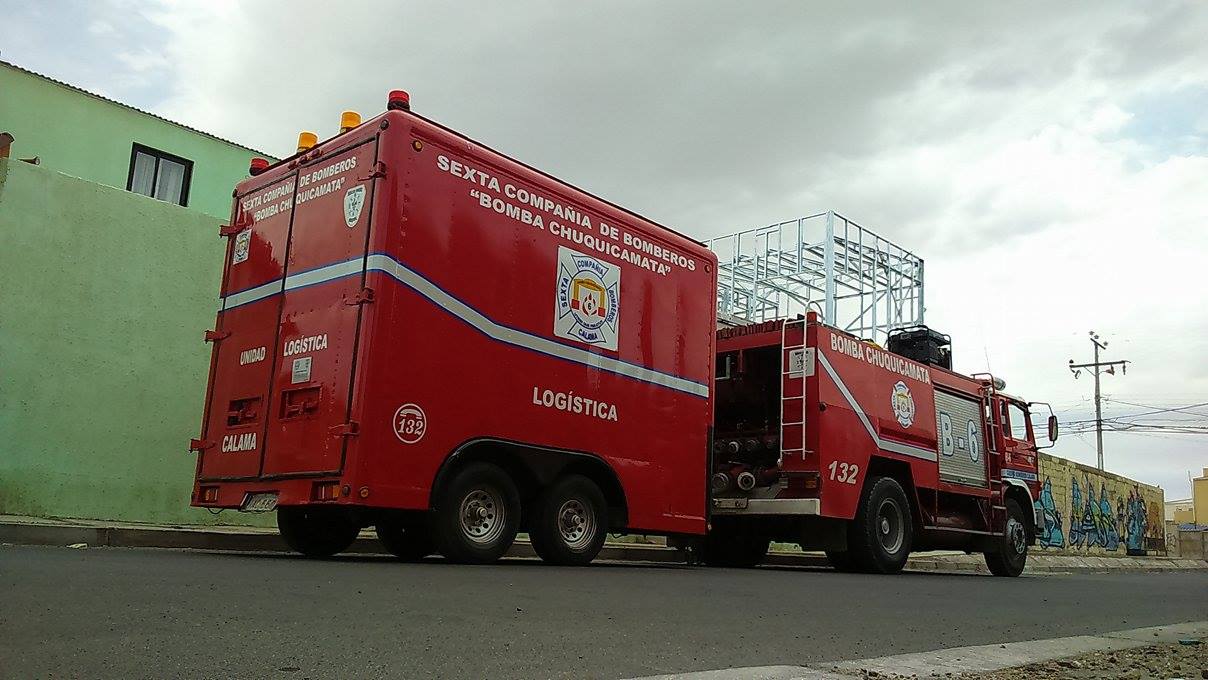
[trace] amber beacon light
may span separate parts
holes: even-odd
[[[298,134],[297,150],[298,154],[307,151],[315,146],[318,141],[317,135],[313,132],[307,131],[303,131]]]
[[[340,124],[340,132],[344,133],[360,125],[361,122],[361,118],[360,114],[354,111],[345,111],[341,113]]]

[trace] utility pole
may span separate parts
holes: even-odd
[[[1093,353],[1094,359],[1093,363],[1075,364],[1073,359],[1069,359],[1069,368],[1076,379],[1084,368],[1094,375],[1094,392],[1096,423],[1096,439],[1098,459],[1098,470],[1104,470],[1103,443],[1102,433],[1103,435],[1101,404],[1100,373],[1106,373],[1114,375],[1116,366],[1121,367],[1121,373],[1125,375],[1128,361],[1124,360],[1105,362],[1100,362],[1100,351],[1107,348],[1107,341],[1100,341],[1100,337],[1093,330],[1089,332],[1089,337],[1093,345]]]

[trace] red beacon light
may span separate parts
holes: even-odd
[[[260,174],[269,168],[270,164],[268,160],[263,158],[256,157],[251,159],[249,166],[249,174],[255,176]]]
[[[403,90],[392,90],[389,94],[387,108],[389,110],[410,110],[410,101],[409,94]]]

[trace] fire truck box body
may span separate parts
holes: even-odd
[[[704,533],[714,351],[716,259],[704,246],[526,166],[408,111],[390,111],[241,183],[236,190],[217,323],[212,333],[212,366],[192,504],[212,508],[244,508],[270,497],[265,507],[320,504],[426,510],[443,467],[479,445],[509,447],[551,460],[605,464],[622,495],[609,503],[624,509],[614,529],[668,533]]]

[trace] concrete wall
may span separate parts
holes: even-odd
[[[122,189],[126,189],[133,142],[194,161],[188,207],[222,218],[229,217],[234,185],[246,176],[250,158],[263,154],[75,89],[0,62],[0,131],[7,131],[15,137],[12,155],[19,158],[39,157],[42,165],[60,172]]]
[[[1040,552],[1059,554],[1127,554],[1145,551],[1152,555],[1165,553],[1164,494],[1163,489],[1043,453],[1039,462],[1039,474],[1043,487],[1036,506],[1045,512],[1045,526],[1041,528]]]
[[[223,254],[217,219],[205,214],[12,160],[0,162],[0,447],[0,513],[175,523],[214,523],[208,511],[188,509],[195,459],[186,449],[189,438],[199,431],[210,352],[201,335],[214,321]],[[247,521],[231,513],[222,514],[223,521]]]
[[[1181,557],[1190,558],[1204,559],[1208,560],[1208,530],[1203,529],[1187,530],[1179,529],[1177,533],[1178,547],[1178,553]]]

